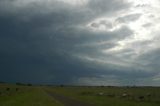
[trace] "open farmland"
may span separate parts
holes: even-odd
[[[160,104],[160,88],[156,87],[51,87],[49,88],[45,88],[51,93],[55,93],[59,95],[65,95],[65,97],[69,97],[70,98],[88,103],[95,106],[159,106]]]
[[[39,87],[23,86],[12,85],[4,84],[0,84],[0,106],[63,106],[63,105],[54,99],[52,98],[48,95],[40,88]]]
[[[5,84],[0,84],[0,106],[108,106],[106,105],[113,106],[159,106],[160,104],[160,88],[158,87],[83,87],[65,86],[61,87],[57,86],[28,86]]]

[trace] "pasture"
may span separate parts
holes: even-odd
[[[158,87],[97,87],[69,86],[26,86],[10,84],[0,84],[0,106],[160,106],[160,88]]]
[[[20,86],[8,84],[0,84],[0,106],[63,106],[62,104],[57,101],[53,98],[52,98],[48,95],[39,87],[33,86],[35,87],[27,86]]]
[[[160,106],[160,88],[158,87],[51,87],[49,88],[45,88],[52,92],[60,94],[70,98],[85,102],[89,103],[95,106]]]

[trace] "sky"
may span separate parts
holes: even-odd
[[[160,6],[160,0],[0,0],[0,81],[11,82],[18,82],[38,84],[58,84],[81,85],[105,85],[124,86],[128,85],[147,86],[160,86],[160,23]]]

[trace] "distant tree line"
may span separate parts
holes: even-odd
[[[16,85],[25,86],[32,86],[32,84],[31,83],[25,84],[26,83],[21,83],[17,82]]]

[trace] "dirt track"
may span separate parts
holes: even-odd
[[[48,94],[55,99],[59,101],[63,104],[65,105],[63,106],[93,106],[93,105],[83,102],[70,98],[62,95],[51,92],[49,92],[47,91]]]

